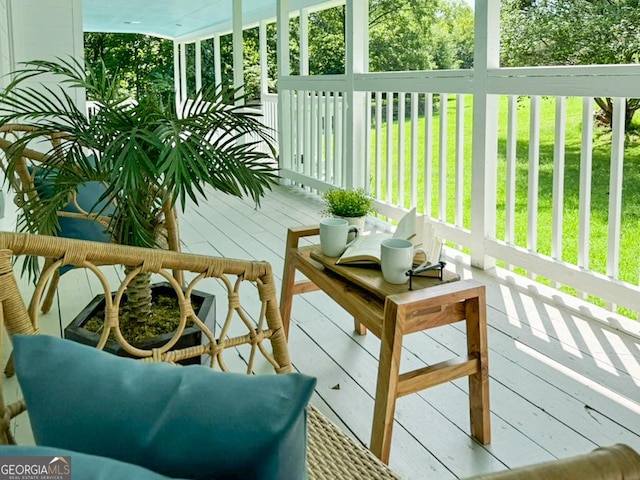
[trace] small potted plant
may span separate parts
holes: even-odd
[[[349,224],[357,226],[362,231],[364,228],[365,218],[368,214],[375,213],[374,203],[372,198],[361,188],[351,189],[343,189],[335,188],[322,192],[321,196],[325,203],[325,208],[321,213],[324,215],[344,218],[349,221]]]

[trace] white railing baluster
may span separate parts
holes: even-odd
[[[626,99],[618,97],[614,99],[613,105],[612,126],[611,168],[610,175],[609,200],[609,220],[608,243],[607,274],[610,278],[619,279],[620,247],[621,219],[622,211],[622,188],[624,153],[625,131],[625,119]]]
[[[397,119],[398,131],[398,162],[397,166],[398,178],[397,182],[398,186],[398,190],[397,205],[404,208],[406,204],[405,199],[405,135],[405,108],[406,94],[402,92],[398,94],[398,115]]]
[[[411,156],[410,189],[410,208],[417,207],[417,195],[418,187],[417,189],[418,173],[418,127],[419,122],[418,93],[411,93]]]
[[[440,93],[440,121],[439,144],[439,219],[446,222],[447,214],[447,172],[447,144],[448,122],[448,95],[445,93]]]
[[[537,251],[538,209],[539,173],[540,131],[540,105],[541,100],[539,96],[532,96],[530,100],[530,117],[529,140],[529,162],[528,185],[528,217],[527,240],[527,248],[531,251]]]
[[[365,105],[366,112],[365,113],[365,146],[364,150],[365,162],[364,174],[365,184],[365,192],[370,195],[372,190],[371,179],[372,172],[371,161],[371,151],[370,147],[371,143],[371,134],[372,122],[371,109],[372,107],[371,92],[367,92],[366,96]]]
[[[464,127],[464,95],[457,94],[456,97],[456,136],[455,169],[456,173],[455,178],[455,222],[456,226],[463,227],[464,209]]]
[[[332,183],[332,179],[333,169],[332,171],[333,161],[332,148],[331,148],[333,136],[333,117],[331,109],[332,103],[331,104],[332,92],[326,92],[324,100],[325,123],[324,150],[324,175],[323,180],[328,183]]]
[[[343,96],[337,95],[336,98],[336,132],[338,132],[336,138],[336,169],[335,167],[336,181],[337,185],[342,187],[344,186],[343,182],[346,174],[345,156],[346,142],[344,141],[346,130],[344,123],[346,104],[346,102]]]
[[[565,151],[566,137],[566,97],[556,97],[555,122],[554,153],[553,187],[552,206],[552,232],[551,257],[562,261],[562,246],[564,233],[563,226],[564,194]]]
[[[393,120],[394,98],[394,94],[391,92],[386,92],[386,109],[387,107],[386,116],[386,132],[387,134],[386,157],[385,161],[386,165],[386,199],[387,203],[392,203],[393,171]]]
[[[433,97],[433,93],[425,93],[425,121],[424,144],[424,213],[430,216],[433,214],[432,207],[433,183]]]
[[[334,177],[333,181],[334,185],[341,185],[342,177],[340,161],[342,148],[342,140],[341,136],[342,132],[342,124],[340,92],[336,92],[333,101],[334,134],[333,151],[334,149]]]
[[[518,100],[516,96],[508,96],[507,117],[506,177],[505,220],[505,241],[510,244],[515,244],[515,218],[516,194],[517,151],[517,126]]]
[[[591,189],[593,150],[593,119],[594,99],[586,96],[583,100],[582,125],[582,136],[580,162],[579,217],[579,225],[578,266],[585,269],[589,268],[590,262],[590,235],[591,213]]]
[[[375,147],[375,170],[376,174],[375,181],[375,198],[379,199],[382,198],[382,92],[377,91],[375,95],[376,110],[375,108],[376,127],[375,136],[376,140]]]
[[[298,152],[297,161],[297,171],[303,173],[304,169],[305,128],[305,101],[306,93],[303,91],[298,91],[297,94],[297,154]]]
[[[309,131],[309,155],[308,162],[309,166],[308,173],[312,178],[317,178],[317,167],[319,160],[317,153],[318,142],[319,120],[318,116],[319,112],[318,105],[318,98],[319,92],[312,91],[310,92],[309,107],[310,124]]]
[[[312,91],[305,91],[303,98],[303,152],[303,171],[306,176],[311,177],[311,167],[312,163],[311,152],[312,152],[311,145],[311,139],[312,135],[311,128],[311,103]]]

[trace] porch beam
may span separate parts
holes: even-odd
[[[368,20],[369,4],[368,0],[354,0],[346,3],[345,50],[346,50],[345,71],[347,86],[345,94],[347,102],[346,121],[345,154],[345,169],[343,181],[345,187],[366,188],[371,189],[365,176],[366,148],[365,142],[367,126],[365,124],[366,92],[356,91],[355,74],[367,73],[369,64],[368,45],[369,41]]]

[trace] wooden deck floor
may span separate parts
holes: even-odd
[[[390,466],[406,479],[454,479],[587,452],[600,445],[625,443],[640,451],[640,328],[637,324],[504,271],[484,272],[469,268],[467,257],[447,248],[448,266],[465,278],[475,278],[487,285],[489,330],[492,426],[493,443],[482,447],[470,437],[466,380],[447,383],[398,400]],[[379,341],[372,335],[356,336],[351,317],[319,291],[295,298],[289,346],[296,369],[319,378],[313,404],[366,445],[369,441],[372,421]],[[270,261],[279,280],[283,266],[284,243],[288,226],[317,223],[321,206],[316,198],[292,187],[278,187],[264,199],[259,210],[250,202],[212,193],[208,201],[190,209],[181,217],[181,237],[186,251],[239,258],[252,258]],[[413,369],[462,354],[466,347],[464,329],[456,324],[412,335],[406,339],[401,369]],[[61,298],[80,298],[66,274],[59,292]],[[23,420],[17,427],[18,438],[28,438],[28,422]],[[57,321],[42,321],[43,329],[57,334]],[[8,230],[10,215],[0,225]]]

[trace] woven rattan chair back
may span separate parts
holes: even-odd
[[[154,249],[149,249],[36,235],[0,232],[0,317],[9,335],[38,333],[38,305],[48,279],[59,266],[68,265],[86,269],[88,274],[95,276],[107,297],[104,329],[98,348],[103,347],[110,332],[130,354],[144,361],[160,361],[175,362],[204,354],[208,366],[225,371],[239,357],[243,359],[241,364],[246,373],[260,373],[269,368],[277,373],[291,372],[292,368],[281,320],[271,265],[266,262],[229,259]],[[120,309],[119,294],[134,275],[147,272],[171,283],[180,298],[181,323],[176,336],[189,319],[203,332],[202,345],[174,351],[175,337],[162,346],[149,350],[133,347],[120,333]],[[389,479],[398,478],[368,450],[347,436],[314,408],[309,407],[308,471],[310,479]],[[31,255],[53,259],[52,265],[41,274],[28,307],[24,301],[13,273],[14,265],[18,268],[20,256]],[[195,288],[216,293],[216,323],[219,330],[215,331],[196,315],[191,304],[191,293]],[[25,410],[24,402],[20,401],[7,405],[0,397],[0,442],[13,443],[10,426],[12,418]],[[175,269],[184,270],[186,283],[183,288],[168,271]],[[129,276],[119,275],[124,266],[135,267]]]

